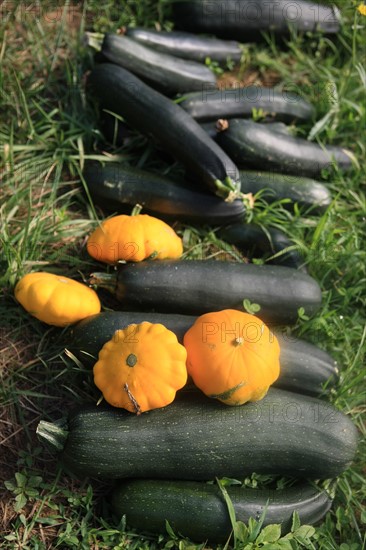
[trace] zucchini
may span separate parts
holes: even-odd
[[[144,321],[163,324],[167,328],[176,334],[179,342],[183,344],[183,337],[185,333],[192,325],[196,318],[193,316],[174,314],[167,314],[148,312],[106,311],[86,318],[70,327],[65,336],[66,347],[80,359],[87,364],[93,365],[98,358],[98,354],[104,344],[112,338],[116,330],[125,328],[129,325],[134,323],[138,324]]]
[[[289,36],[291,27],[300,32],[313,32],[319,30],[328,34],[338,33],[340,26],[340,17],[339,10],[334,6],[329,6],[303,0],[292,2],[285,0],[278,0],[274,2],[266,0],[207,0],[172,0],[172,19],[176,28],[197,33],[211,33],[222,38],[229,38],[243,42],[263,40],[262,32],[269,32],[275,36],[284,37]]]
[[[298,309],[303,307],[307,315],[313,315],[321,305],[321,291],[317,282],[308,275],[288,267],[250,264],[213,260],[163,260],[158,262],[143,262],[120,265],[114,273],[96,273],[91,276],[90,283],[106,288],[115,294],[125,308],[139,309],[188,314],[199,314],[226,309],[236,309],[243,310],[243,300],[246,299],[261,306],[259,317],[271,325],[280,324],[290,324],[298,321]]]
[[[105,343],[112,338],[115,330],[125,328],[132,323],[140,323],[144,321],[162,324],[175,333],[180,343],[182,343],[184,335],[197,318],[193,316],[174,314],[164,314],[148,312],[107,311],[86,318],[71,326],[65,334],[65,347],[86,365],[92,367],[97,360],[99,352]],[[275,332],[280,344],[280,360],[281,368],[280,375],[274,386],[293,391],[313,395],[318,395],[322,393],[324,384],[328,388],[335,384],[337,377],[337,370],[335,362],[329,354],[312,344],[277,331]]]
[[[83,173],[90,195],[97,205],[111,212],[129,213],[135,204],[141,204],[144,212],[153,215],[170,222],[179,221],[192,224],[223,225],[244,219],[245,215],[245,208],[242,200],[237,199],[231,202],[224,201],[215,195],[198,190],[196,186],[189,186],[164,176],[113,162],[100,163],[92,161],[86,161]]]
[[[246,256],[264,259],[268,258],[267,264],[282,265],[301,270],[306,272],[303,256],[292,241],[287,236],[287,235],[278,229],[269,227],[265,228],[255,224],[238,223],[219,229],[216,234],[220,239],[236,247],[240,252]]]
[[[218,484],[205,483],[197,481],[151,480],[127,480],[118,482],[112,491],[110,499],[113,513],[119,519],[125,515],[128,527],[156,535],[166,533],[166,520],[175,533],[199,542],[224,543],[229,539],[232,529],[228,508]],[[264,514],[263,527],[270,524],[281,524],[281,535],[287,534],[291,529],[293,511],[298,512],[301,524],[311,525],[320,521],[331,507],[332,501],[326,493],[306,481],[280,490],[268,489],[254,489],[236,485],[225,487],[233,506],[236,520],[248,524],[249,518],[259,519]]]
[[[127,411],[106,406],[84,406],[70,415],[67,424],[57,426],[52,423],[41,421],[37,429],[38,435],[63,452],[60,458],[65,468],[82,478],[90,477],[109,480],[127,478],[206,480],[224,476],[240,479],[253,473],[321,479],[336,477],[349,467],[354,458],[358,440],[357,429],[348,417],[328,403],[318,399],[274,388],[270,388],[263,400],[235,407],[226,406],[195,391],[182,390],[171,405],[138,415],[131,414]]]
[[[116,65],[103,63],[94,68],[88,77],[88,89],[92,91],[104,107],[123,117],[130,126],[156,140],[168,152],[185,166],[191,176],[211,191],[228,200],[233,200],[240,195],[240,179],[237,167],[214,141],[209,138],[206,133],[195,120],[178,105],[143,82],[131,73]]]
[[[216,139],[217,133],[223,130],[221,126],[222,123],[226,124],[229,122],[224,119],[219,119],[215,121],[205,122],[200,123],[200,125],[212,139]],[[266,127],[274,131],[288,135],[292,135],[291,127],[287,125],[282,122],[267,122],[263,121],[262,123],[266,125]]]
[[[306,122],[314,117],[314,109],[312,105],[298,95],[287,91],[278,91],[272,88],[253,86],[217,90],[205,88],[199,92],[186,93],[178,104],[198,122],[205,122],[242,117],[251,118],[254,110],[262,110],[263,114],[282,122],[291,123],[295,121]]]
[[[326,352],[315,345],[300,339],[285,334],[275,330],[280,346],[280,375],[275,384],[276,387],[286,390],[308,395],[319,395],[333,386],[338,379],[338,370],[337,365],[333,358]]]
[[[333,165],[337,165],[340,170],[349,170],[352,166],[352,153],[340,147],[334,146],[322,147],[315,143],[296,137],[282,134],[274,131],[264,125],[249,120],[237,119],[231,119],[228,127],[225,131],[217,133],[216,140],[219,144],[239,166],[249,166],[282,173],[313,177],[319,176],[323,170],[329,170]]]
[[[311,209],[312,214],[324,211],[332,203],[332,197],[328,188],[320,182],[313,179],[297,175],[296,176],[271,172],[265,172],[253,170],[240,170],[241,188],[243,193],[251,193],[255,194],[260,193],[260,196],[268,202],[272,202],[285,199],[292,201],[289,204],[283,203],[284,208],[293,208],[295,202],[301,207]]]
[[[216,88],[216,78],[213,72],[206,66],[200,63],[175,57],[165,53],[155,51],[143,45],[128,37],[110,33],[106,33],[102,45],[101,52],[107,60],[120,66],[139,76],[143,80],[163,93],[172,95],[181,92],[200,90],[205,87]]]
[[[128,27],[125,32],[125,35],[152,49],[178,57],[204,63],[207,58],[221,64],[225,64],[230,60],[237,63],[240,62],[242,51],[238,42],[230,40],[220,40],[214,37],[197,36],[196,34],[176,31],[157,31],[152,29],[137,27]]]

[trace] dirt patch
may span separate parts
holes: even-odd
[[[221,89],[230,89],[248,86],[254,86],[273,87],[280,82],[281,78],[279,74],[275,71],[271,70],[264,72],[252,69],[248,69],[243,74],[240,70],[235,70],[223,73],[218,79],[218,87]]]

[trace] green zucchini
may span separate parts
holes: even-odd
[[[197,225],[203,224],[219,226],[241,220],[245,218],[245,208],[243,202],[238,199],[231,202],[224,201],[215,195],[201,191],[195,186],[189,186],[184,183],[180,183],[168,177],[113,162],[101,163],[87,160],[84,167],[83,176],[90,194],[95,203],[102,208],[111,212],[129,213],[134,205],[139,204],[143,207],[143,212],[171,222],[180,221]]]
[[[141,532],[157,534],[166,533],[166,520],[175,533],[198,542],[224,543],[229,539],[232,529],[229,512],[220,487],[216,484],[195,481],[151,480],[128,480],[118,482],[112,491],[110,500],[113,513],[118,519],[125,515],[128,527],[136,529]],[[227,486],[226,490],[234,508],[236,520],[248,524],[249,518],[259,519],[264,514],[263,527],[270,524],[281,524],[281,534],[284,535],[291,530],[293,512],[298,512],[301,524],[311,525],[320,521],[331,507],[332,501],[326,493],[308,482],[303,482],[280,490],[268,489],[256,489],[239,486]]]
[[[200,125],[212,139],[216,139],[217,133],[223,130],[220,124],[225,124],[229,122],[224,119],[219,119],[215,121],[205,122],[200,123]],[[266,125],[266,127],[274,131],[288,135],[292,135],[291,127],[282,122],[265,122],[261,122]]]
[[[219,144],[238,165],[242,167],[252,166],[256,168],[288,174],[313,177],[319,176],[323,170],[330,170],[335,164],[341,170],[349,170],[352,166],[352,153],[340,147],[334,146],[321,147],[317,144],[304,139],[286,135],[274,131],[264,125],[249,120],[239,119],[231,119],[227,130],[217,133],[216,140]]]
[[[242,193],[251,193],[255,194],[260,193],[260,196],[268,202],[272,202],[285,199],[289,199],[291,203],[284,203],[284,208],[293,208],[295,203],[304,208],[311,209],[312,214],[324,211],[331,204],[332,198],[331,193],[327,187],[318,181],[298,175],[281,174],[273,172],[265,172],[253,170],[240,170],[241,186]]]
[[[114,311],[106,311],[86,318],[71,326],[65,334],[65,347],[86,365],[92,367],[96,362],[99,352],[105,343],[111,339],[116,330],[124,328],[133,323],[140,323],[144,321],[162,324],[175,333],[180,343],[182,343],[184,334],[194,322],[197,317],[170,313]],[[328,388],[334,385],[338,371],[334,360],[329,354],[312,344],[297,338],[285,334],[277,330],[275,332],[280,344],[280,358],[281,370],[279,378],[274,385],[287,390],[312,395],[318,395],[322,393],[324,384]]]
[[[214,37],[198,36],[196,34],[176,31],[157,31],[152,29],[137,27],[128,27],[125,32],[125,35],[152,49],[178,57],[204,63],[208,58],[213,61],[224,64],[229,60],[237,63],[241,60],[242,51],[238,42],[230,40],[220,40]]]
[[[129,324],[140,323],[144,321],[163,324],[167,328],[176,334],[179,342],[183,344],[183,337],[185,333],[192,325],[197,317],[186,315],[172,314],[166,314],[150,312],[108,311],[90,316],[71,326],[65,335],[65,343],[67,348],[85,363],[93,365],[98,358],[98,354],[104,344],[112,338],[116,330],[126,328]]]
[[[200,90],[205,87],[216,87],[216,78],[213,72],[203,64],[175,57],[166,53],[158,52],[147,47],[126,36],[106,33],[102,45],[101,52],[108,61],[115,63],[137,75],[153,87],[163,93],[172,95],[181,92]]]
[[[98,98],[103,107],[123,117],[130,126],[154,139],[169,153],[184,165],[191,177],[198,181],[200,185],[228,200],[233,200],[240,195],[240,177],[237,167],[214,141],[209,138],[206,133],[195,120],[178,105],[144,83],[130,72],[116,65],[103,63],[94,68],[88,78],[87,88]]]
[[[264,259],[268,259],[267,264],[282,265],[301,270],[307,272],[303,256],[296,246],[287,236],[287,235],[278,229],[269,227],[265,228],[255,224],[237,223],[220,229],[216,234],[220,239],[230,244],[235,245],[240,252],[246,256]]]
[[[338,381],[338,369],[337,364],[331,356],[325,351],[313,344],[278,331],[274,330],[280,345],[280,375],[275,384],[276,387],[286,390],[308,395],[319,395],[330,389]]]
[[[285,0],[277,0],[273,2],[266,0],[172,0],[172,19],[177,29],[198,33],[211,33],[222,38],[230,38],[242,42],[259,41],[263,40],[263,32],[269,32],[275,36],[284,37],[289,36],[291,27],[300,32],[313,32],[319,30],[328,34],[338,33],[340,26],[340,17],[339,10],[334,6],[329,6],[303,0],[292,2]]]
[[[290,123],[297,121],[308,121],[313,118],[314,112],[313,106],[298,95],[284,90],[278,91],[272,88],[253,86],[217,90],[206,88],[201,91],[184,94],[179,105],[197,121],[204,122],[243,117],[252,117],[254,109],[263,111],[263,115],[274,118],[279,121]]]
[[[302,478],[334,478],[348,468],[354,458],[358,441],[357,429],[349,418],[330,404],[322,400],[274,388],[270,388],[263,400],[235,407],[229,407],[196,391],[181,391],[173,403],[166,407],[135,415],[124,410],[105,406],[84,406],[70,415],[66,424],[57,426],[42,420],[37,429],[38,435],[62,451],[60,459],[66,468],[81,478],[89,477],[103,479],[143,478],[160,479],[207,480],[224,476],[240,479],[255,472],[259,474],[287,475]]]
[[[290,324],[298,321],[298,308],[304,308],[305,313],[310,316],[317,311],[321,303],[321,291],[317,282],[310,276],[297,270],[281,266],[260,265],[214,260],[182,260],[176,261],[164,260],[157,262],[143,262],[120,265],[114,273],[96,273],[91,276],[90,283],[107,289],[114,293],[125,308],[139,309],[188,314],[199,314],[225,309],[234,309],[243,310],[243,299],[260,305],[259,317],[269,324]]]

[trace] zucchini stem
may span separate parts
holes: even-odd
[[[104,37],[104,33],[90,32],[86,32],[84,35],[84,43],[88,46],[92,48],[97,51],[101,50]]]
[[[106,289],[113,294],[115,292],[117,283],[117,277],[116,273],[104,273],[99,272],[90,274],[89,283],[91,285],[95,285],[98,287]]]
[[[37,434],[40,439],[46,441],[54,448],[58,451],[63,450],[65,444],[69,433],[67,428],[67,424],[66,420],[62,420],[56,421],[52,423],[45,421],[41,420],[38,425],[36,431]]]
[[[217,179],[215,181],[217,191],[217,195],[224,198],[225,202],[232,202],[237,199],[241,199],[243,202],[246,208],[252,209],[254,205],[254,199],[252,193],[242,193],[240,189],[240,185],[236,185],[230,177],[227,177],[223,182]]]

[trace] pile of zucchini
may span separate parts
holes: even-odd
[[[323,147],[293,136],[286,124],[306,122],[313,117],[314,107],[300,97],[268,89],[244,88],[218,91],[215,74],[204,64],[206,57],[220,64],[240,61],[241,50],[238,42],[190,35],[187,30],[216,33],[226,39],[229,27],[218,25],[213,13],[208,17],[200,17],[208,2],[176,2],[174,6],[175,21],[181,23],[182,32],[158,32],[140,28],[126,29],[123,35],[105,34],[99,60],[88,77],[87,92],[99,101],[100,108],[124,118],[122,140],[133,131],[143,134],[186,173],[180,180],[115,162],[86,161],[83,176],[90,196],[106,211],[127,212],[138,202],[145,212],[173,222],[216,226],[219,238],[237,247],[241,252],[268,255],[285,252],[273,266],[208,260],[146,261],[121,265],[111,273],[93,273],[91,283],[107,288],[121,300],[121,311],[107,311],[87,318],[71,327],[67,335],[67,350],[90,368],[97,360],[99,351],[117,330],[144,321],[163,324],[177,335],[179,342],[200,313],[226,308],[243,309],[243,299],[260,305],[260,316],[275,330],[281,344],[281,375],[262,401],[230,408],[197,392],[191,383],[181,390],[172,405],[137,415],[102,404],[79,407],[65,420],[53,423],[41,421],[36,432],[60,451],[64,467],[81,478],[90,477],[110,481],[113,488],[111,498],[112,511],[118,519],[125,514],[127,525],[149,533],[164,533],[167,520],[173,530],[196,541],[225,542],[233,529],[224,492],[230,497],[238,521],[263,518],[263,525],[280,522],[283,532],[289,531],[294,510],[303,523],[317,523],[331,507],[331,497],[313,481],[338,477],[351,463],[357,448],[357,431],[350,419],[323,398],[337,380],[337,368],[331,356],[314,345],[287,335],[283,328],[297,321],[299,308],[311,317],[322,304],[319,284],[305,272],[303,259],[281,231],[245,223],[247,194],[261,191],[268,200],[287,198],[318,213],[332,202],[326,185],[312,179],[336,164],[339,170],[350,170],[352,155],[338,147]],[[236,484],[224,490],[217,478],[242,478],[253,473],[295,477],[296,483],[282,489],[250,489]],[[339,23],[330,8],[318,7],[324,31],[333,33]],[[276,33],[285,29],[278,11],[274,11]],[[261,123],[250,120],[254,108],[265,115]],[[231,35],[242,41],[247,29],[243,26]],[[265,24],[264,20],[249,29],[256,37]],[[302,2],[305,20],[312,5]],[[307,22],[302,20],[299,28],[309,29]]]

